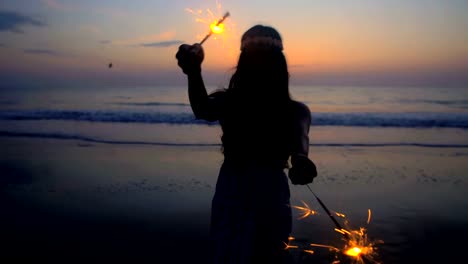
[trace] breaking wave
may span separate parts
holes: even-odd
[[[359,113],[312,113],[312,126],[342,126],[365,127],[394,127],[417,128],[468,128],[468,113],[438,113],[427,112],[413,113],[363,112]],[[14,111],[4,111],[0,112],[0,120],[59,120],[101,122],[132,123],[179,124],[194,124],[217,125],[217,122],[211,123],[196,119],[192,113],[188,112],[154,112],[132,111],[102,110],[104,111],[78,110],[18,110]]]

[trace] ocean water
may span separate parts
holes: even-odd
[[[32,136],[41,137],[79,138],[90,141],[133,142],[153,144],[219,144],[219,129],[218,123],[210,123],[195,119],[191,111],[185,87],[159,86],[161,87],[137,87],[114,89],[73,89],[26,90],[2,92],[0,99],[0,110],[1,133],[11,136],[27,133]],[[355,87],[291,86],[291,94],[293,98],[308,105],[312,112],[313,124],[311,139],[312,145],[419,145],[455,147],[468,145],[468,138],[466,133],[468,126],[468,90],[461,88],[433,87]],[[109,127],[117,127],[120,129],[105,129]],[[212,91],[217,87],[207,87]],[[188,129],[191,133],[183,133]]]
[[[89,89],[56,89],[1,91],[0,96],[0,235],[0,240],[9,254],[0,256],[16,257],[27,263],[43,260],[56,263],[69,262],[74,259],[118,263],[207,263],[210,205],[222,156],[220,149],[220,128],[218,124],[195,120],[189,105],[186,87],[171,86]],[[313,123],[310,132],[310,156],[318,166],[319,174],[311,187],[331,210],[346,214],[352,228],[367,227],[370,241],[385,241],[378,245],[379,259],[384,263],[457,263],[464,260],[463,251],[466,244],[455,241],[468,235],[468,197],[466,193],[468,185],[468,89],[436,87],[351,87],[291,86],[291,97],[307,104],[311,110]],[[291,186],[291,203],[298,206],[304,201],[320,214],[299,221],[300,212],[294,210],[293,234],[296,245],[308,249],[310,243],[328,244],[338,247],[344,243],[332,224],[305,186]],[[335,255],[327,250],[315,249],[316,255],[305,256],[298,251],[292,252],[298,263],[332,263]],[[372,209],[372,221],[367,225],[368,209]],[[353,263],[342,258],[340,263]],[[218,88],[208,87],[211,92]]]

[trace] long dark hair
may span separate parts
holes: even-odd
[[[237,159],[266,163],[284,164],[289,155],[288,145],[290,122],[289,108],[291,100],[289,92],[289,74],[286,59],[282,51],[282,46],[272,43],[267,37],[266,41],[255,42],[251,45],[243,45],[236,70],[231,79],[227,91],[227,96],[225,112],[221,121],[223,132],[222,140],[224,153],[226,158],[231,157]],[[247,38],[249,31],[261,30],[270,34],[275,33],[274,37],[281,39],[278,33],[272,28],[260,26],[255,26],[244,34],[243,40]]]

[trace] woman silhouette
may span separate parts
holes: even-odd
[[[288,161],[291,157],[291,165],[288,176],[293,184],[309,184],[317,174],[315,165],[308,157],[309,140],[308,135],[311,119],[310,111],[304,104],[291,100],[289,93],[289,75],[280,34],[273,28],[260,25],[256,25],[244,33],[241,42],[241,52],[236,71],[231,78],[228,88],[208,95],[201,74],[201,65],[204,55],[201,45],[181,45],[177,54],[178,64],[188,77],[189,100],[196,118],[211,121],[219,121],[223,132],[222,141],[224,161],[220,171],[212,204],[211,233],[213,256],[213,263],[286,263],[288,254],[285,247],[291,231],[291,215],[289,186],[284,169],[289,167]]]

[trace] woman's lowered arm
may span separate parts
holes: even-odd
[[[292,183],[302,185],[311,183],[317,175],[316,165],[308,158],[309,144],[309,137],[308,135],[311,123],[311,113],[307,106],[301,103],[297,103],[295,113],[295,120],[293,128],[293,136],[291,140],[291,163],[292,167],[289,171],[289,177]]]

